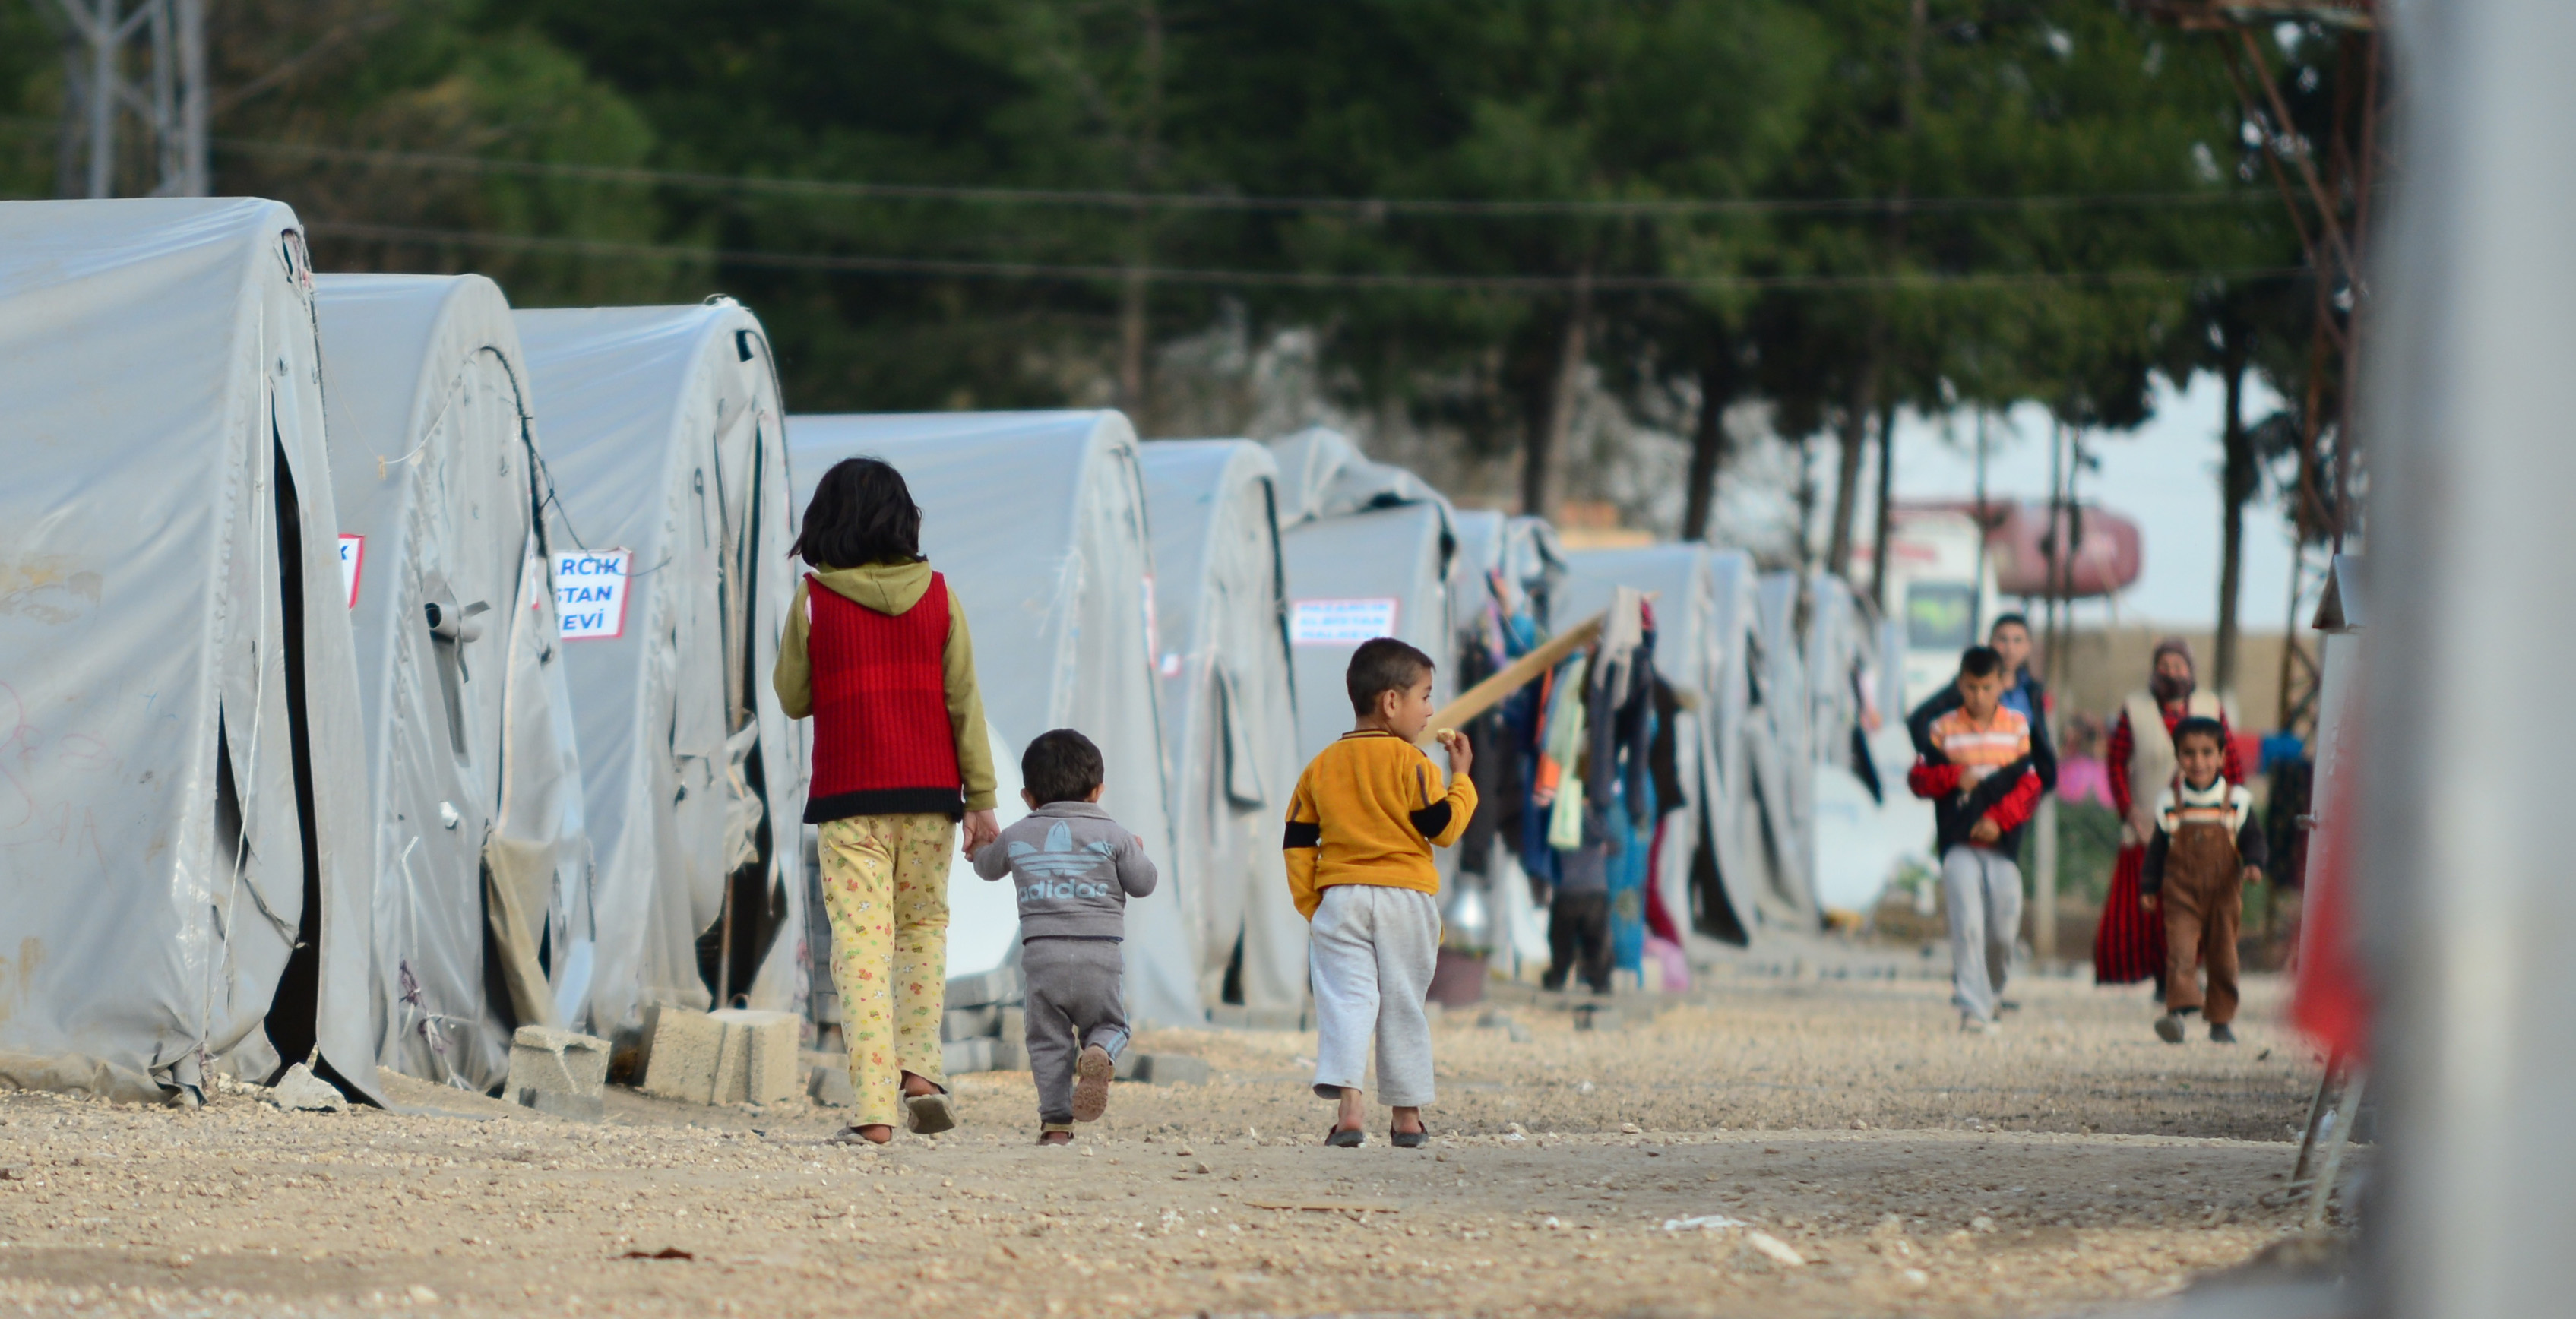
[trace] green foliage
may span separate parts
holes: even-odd
[[[877,0],[770,0],[730,7],[671,0],[219,0],[214,11],[218,191],[275,194],[313,222],[326,269],[485,270],[522,305],[744,297],[772,326],[799,410],[1094,404],[1120,363],[1122,324],[1158,339],[1199,328],[1230,302],[1261,326],[1317,326],[1330,379],[1358,406],[1407,406],[1496,453],[1518,443],[1556,372],[1577,273],[1606,281],[1590,304],[1592,353],[1615,386],[1637,393],[1709,385],[1739,366],[1793,434],[1829,425],[1867,369],[1883,402],[2043,400],[2071,419],[2117,427],[2142,419],[2149,376],[2205,367],[2210,319],[2238,286],[2137,276],[2284,264],[2281,223],[2247,204],[1993,205],[1996,198],[2243,192],[2236,108],[2214,50],[2097,0],[1921,0],[1834,0]],[[21,197],[50,191],[60,68],[35,5],[0,0],[1,187]],[[1070,199],[823,194],[746,186],[728,179],[821,180],[1086,192],[1577,203],[1472,213],[1341,205],[1167,206]],[[1258,279],[1129,279],[1126,269],[1442,278],[1444,284],[1306,286]],[[421,154],[521,165],[645,166],[712,177],[650,181],[424,165]],[[1764,198],[1858,204],[1844,210],[1582,210],[1671,199]],[[880,268],[822,270],[728,252],[870,259]],[[1051,267],[1020,278],[953,264]],[[1894,196],[1918,203],[1899,215],[1865,204]]]

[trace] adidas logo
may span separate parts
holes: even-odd
[[[1114,856],[1114,846],[1102,840],[1076,846],[1069,825],[1059,820],[1050,827],[1040,847],[1014,840],[1007,845],[1012,866],[1021,881],[1019,900],[1023,906],[1035,903],[1105,897],[1116,891],[1114,881],[1098,877]]]

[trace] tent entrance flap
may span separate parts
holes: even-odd
[[[787,893],[772,860],[774,841],[763,758],[759,755],[758,724],[747,723],[727,745],[741,744],[742,754],[729,756],[726,785],[730,794],[727,824],[726,861],[730,865],[720,918],[698,939],[697,956],[713,1001],[720,1006],[735,1006],[735,1000],[748,994],[787,917]]]
[[[313,1056],[318,1042],[322,885],[305,670],[302,506],[282,439],[276,435],[272,421],[272,456],[286,700],[295,805],[302,849],[302,896],[295,942],[264,1023],[268,1039],[285,1066]]]

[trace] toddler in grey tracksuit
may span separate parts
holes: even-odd
[[[1097,747],[1078,732],[1058,728],[1032,741],[1022,759],[1023,798],[1032,811],[975,854],[975,871],[987,881],[1011,875],[1018,891],[1025,993],[1026,1048],[1040,1102],[1040,1144],[1069,1144],[1074,1121],[1096,1121],[1105,1112],[1116,1057],[1128,1040],[1121,985],[1124,904],[1154,891],[1158,876],[1140,841],[1099,808],[1105,768]]]

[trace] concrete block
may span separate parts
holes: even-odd
[[[808,1095],[817,1104],[829,1107],[854,1107],[856,1103],[855,1090],[843,1065],[817,1065],[812,1069],[808,1086]]]
[[[791,1013],[729,1008],[708,1014],[724,1028],[716,1103],[779,1103],[796,1095],[799,1085],[798,1053],[800,1018]]]
[[[1281,1031],[1301,1031],[1314,1028],[1311,1011],[1303,1007],[1261,1007],[1246,1009],[1246,1024],[1249,1029]]]
[[[1023,1035],[1004,1035],[992,1039],[990,1071],[1025,1071],[1030,1068]]]
[[[1624,1025],[1620,1008],[1603,1004],[1583,1003],[1576,1006],[1573,1011],[1574,1027],[1578,1030],[1618,1030]]]
[[[987,972],[949,979],[945,987],[945,1006],[952,1009],[1020,1003],[1024,995],[1024,980],[1017,966],[1003,966]]]
[[[609,1066],[611,1045],[607,1040],[571,1031],[530,1025],[519,1027],[513,1037],[505,1091],[515,1097],[537,1092],[593,1099],[602,1094]],[[536,1106],[521,1098],[522,1105]]]
[[[999,1019],[1000,1009],[992,1006],[969,1008],[949,1008],[942,1016],[941,1037],[944,1043],[994,1035]]]
[[[1177,1084],[1204,1085],[1210,1081],[1211,1071],[1205,1060],[1194,1056],[1167,1053],[1135,1055],[1134,1080],[1156,1085],[1173,1085]]]
[[[1241,1005],[1219,1005],[1208,1008],[1209,1025],[1223,1029],[1295,1031],[1311,1028],[1303,1008],[1249,1007]]]
[[[649,1094],[701,1103],[718,1103],[718,1086],[727,1031],[724,1025],[708,1014],[670,1005],[652,1004],[645,1011],[639,1088]]]
[[[991,1071],[993,1067],[994,1040],[988,1036],[943,1044],[943,1071],[950,1076]]]
[[[583,1095],[534,1089],[513,1091],[517,1103],[535,1111],[566,1120],[596,1122],[605,1120],[604,1094]]]
[[[1007,1005],[999,1009],[999,1019],[995,1034],[1000,1039],[1016,1042],[1024,1042],[1026,1033],[1025,1008]]]

